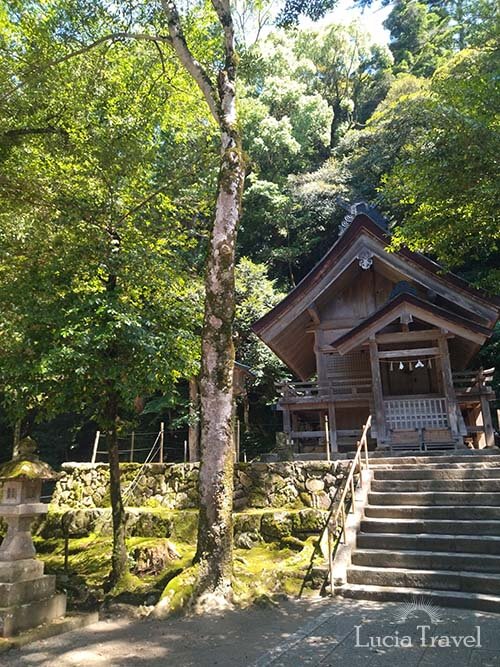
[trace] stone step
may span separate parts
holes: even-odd
[[[55,593],[56,579],[55,575],[44,575],[36,579],[8,583],[0,582],[0,607],[9,607],[13,605],[21,605],[33,600],[39,600],[43,598],[47,598]]]
[[[368,518],[361,520],[360,528],[363,533],[386,533],[411,535],[424,533],[429,534],[434,534],[486,536],[489,535],[496,536],[500,536],[500,521],[461,520],[427,519]]]
[[[371,484],[371,491],[376,492],[401,492],[405,493],[426,491],[449,492],[470,492],[481,493],[498,492],[500,500],[500,478],[494,479],[435,479],[413,480],[374,480]]]
[[[367,495],[369,504],[378,505],[385,505],[452,506],[470,505],[493,506],[500,506],[500,492],[477,493],[471,492],[411,492],[407,493],[381,492],[371,492]]]
[[[338,595],[352,599],[362,599],[378,601],[390,601],[395,602],[414,601],[416,597],[421,602],[427,602],[439,607],[456,607],[466,609],[473,609],[486,612],[500,612],[500,596],[484,594],[471,594],[466,592],[431,590],[423,588],[368,585],[363,584],[359,585],[349,583],[335,590]]]
[[[424,467],[417,467],[377,468],[374,471],[374,480],[378,481],[387,480],[465,480],[479,480],[496,479],[500,484],[500,467],[456,467],[426,466]]]
[[[500,520],[500,507],[496,506],[470,506],[465,505],[445,506],[405,505],[366,505],[364,512],[366,517],[413,519],[469,520],[479,520],[483,521],[492,520]]]
[[[347,583],[359,585],[374,585],[378,586],[424,588],[445,591],[459,591],[470,594],[477,593],[489,593],[495,595],[500,595],[500,575],[496,574],[479,572],[452,571],[440,569],[415,569],[411,570],[396,567],[384,568],[351,565],[347,572]]]
[[[23,631],[64,616],[66,609],[66,596],[63,594],[56,594],[49,597],[38,600],[25,604],[6,607],[0,607],[0,637],[11,637]]]
[[[405,465],[422,466],[428,464],[440,464],[469,463],[495,462],[500,466],[500,451],[496,448],[491,450],[478,452],[470,450],[458,450],[452,453],[440,451],[431,453],[429,452],[418,453],[414,452],[410,453],[408,452],[397,455],[389,456],[371,456],[369,460],[371,466],[400,465]]]
[[[405,550],[416,551],[466,553],[500,555],[500,536],[488,536],[449,534],[441,534],[423,533],[410,535],[393,533],[366,533],[362,532],[357,535],[357,545],[358,549],[392,550],[396,551]]]
[[[357,549],[352,555],[352,561],[353,565],[367,566],[381,568],[407,568],[421,570],[448,570],[459,571],[500,573],[500,556],[487,554],[464,553],[429,551],[422,550],[416,551],[405,550],[397,551],[391,551],[371,549]]]

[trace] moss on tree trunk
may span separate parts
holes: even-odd
[[[212,233],[205,283],[206,297],[202,347],[202,367],[200,384],[201,406],[201,463],[199,483],[200,493],[200,513],[196,561],[199,567],[199,595],[210,594],[220,599],[231,599],[232,565],[232,512],[234,451],[232,418],[234,353],[232,330],[235,304],[234,287],[235,246],[244,176],[244,168],[239,134],[232,119],[222,127],[222,158],[219,176],[216,217]],[[228,84],[232,99],[227,101],[230,110],[234,104],[234,87]]]
[[[119,449],[116,423],[117,419],[117,397],[112,392],[108,398],[106,420],[107,429],[106,434],[109,465],[110,487],[110,496],[112,515],[113,546],[112,551],[112,569],[110,575],[110,582],[114,587],[128,572],[128,558],[125,537],[125,510],[121,490],[121,477],[119,463]]]

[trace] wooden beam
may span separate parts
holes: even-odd
[[[315,325],[319,325],[320,323],[320,319],[319,314],[315,305],[312,305],[307,308],[307,311]]]
[[[372,322],[365,328],[355,333],[348,339],[338,346],[332,341],[333,345],[339,353],[343,355],[360,346],[372,337],[376,336],[383,328],[398,319],[402,312],[409,312],[417,318],[422,320],[433,326],[440,328],[445,327],[451,332],[465,339],[481,344],[483,344],[487,337],[485,334],[473,331],[460,324],[447,319],[444,315],[438,315],[427,310],[415,304],[400,304],[382,315],[377,319]]]
[[[438,341],[442,374],[443,386],[444,393],[447,400],[449,424],[454,437],[463,441],[460,435],[458,424],[458,417],[457,413],[458,407],[456,396],[453,383],[453,379],[449,356],[449,349],[447,339],[441,334]]]
[[[401,350],[379,351],[377,356],[381,359],[395,359],[413,357],[436,356],[440,354],[440,350],[439,347],[430,347],[428,348],[418,348],[406,350]]]
[[[435,329],[425,329],[427,330],[403,332],[383,333],[375,335],[376,343],[393,343],[424,340],[437,340],[440,334],[439,330]],[[449,334],[448,337],[453,337],[453,334]]]
[[[372,387],[375,411],[375,418],[377,426],[378,440],[386,440],[386,435],[385,412],[383,396],[379,359],[378,347],[374,338],[369,341],[370,353],[370,359],[372,378]]]

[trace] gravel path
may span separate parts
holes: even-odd
[[[164,667],[246,666],[251,667],[298,667],[303,665],[363,667],[464,666],[500,667],[500,615],[458,610],[434,609],[440,618],[430,620],[426,611],[414,611],[403,621],[404,607],[398,604],[325,599],[314,601],[284,601],[279,606],[257,607],[225,613],[223,617],[195,617],[172,619],[165,621],[112,619],[100,622],[81,630],[38,642],[0,656],[0,666],[19,667]],[[377,646],[378,637],[389,637],[385,641],[390,645],[409,636],[412,646]],[[444,638],[439,645],[430,646],[431,638],[438,635]],[[429,627],[423,644],[421,629],[424,625]],[[473,645],[465,646],[462,638],[469,635]]]

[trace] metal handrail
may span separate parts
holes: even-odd
[[[341,533],[345,535],[345,506],[349,489],[351,493],[351,506],[354,510],[354,476],[358,465],[361,474],[363,463],[362,452],[364,456],[364,462],[367,469],[369,468],[367,441],[367,435],[371,425],[371,414],[362,430],[361,438],[357,443],[357,449],[348,471],[343,474],[340,484],[336,488],[334,496],[329,506],[327,518],[320,532],[319,537],[314,546],[310,561],[299,592],[298,597],[300,598],[314,566],[314,560],[318,550],[322,549],[323,540],[327,535],[330,586],[333,594],[333,577],[332,568],[336,545],[338,544],[337,537],[339,513],[343,514],[344,520]],[[360,484],[362,484],[362,477],[360,473]],[[324,583],[322,589],[326,588]],[[342,513],[341,506],[344,508]]]
[[[371,414],[364,425],[361,437],[357,444],[356,452],[351,462],[342,493],[338,502],[337,510],[331,513],[331,518],[328,524],[328,558],[329,574],[331,594],[334,595],[333,568],[334,558],[338,541],[334,540],[337,536],[344,544],[346,539],[346,516],[349,511],[355,512],[355,484],[354,477],[359,467],[359,475],[360,485],[362,485],[362,476],[363,462],[367,470],[369,469],[368,446],[368,432],[371,426]],[[346,500],[349,491],[351,498],[350,507],[346,510]],[[337,532],[340,527],[340,533]]]

